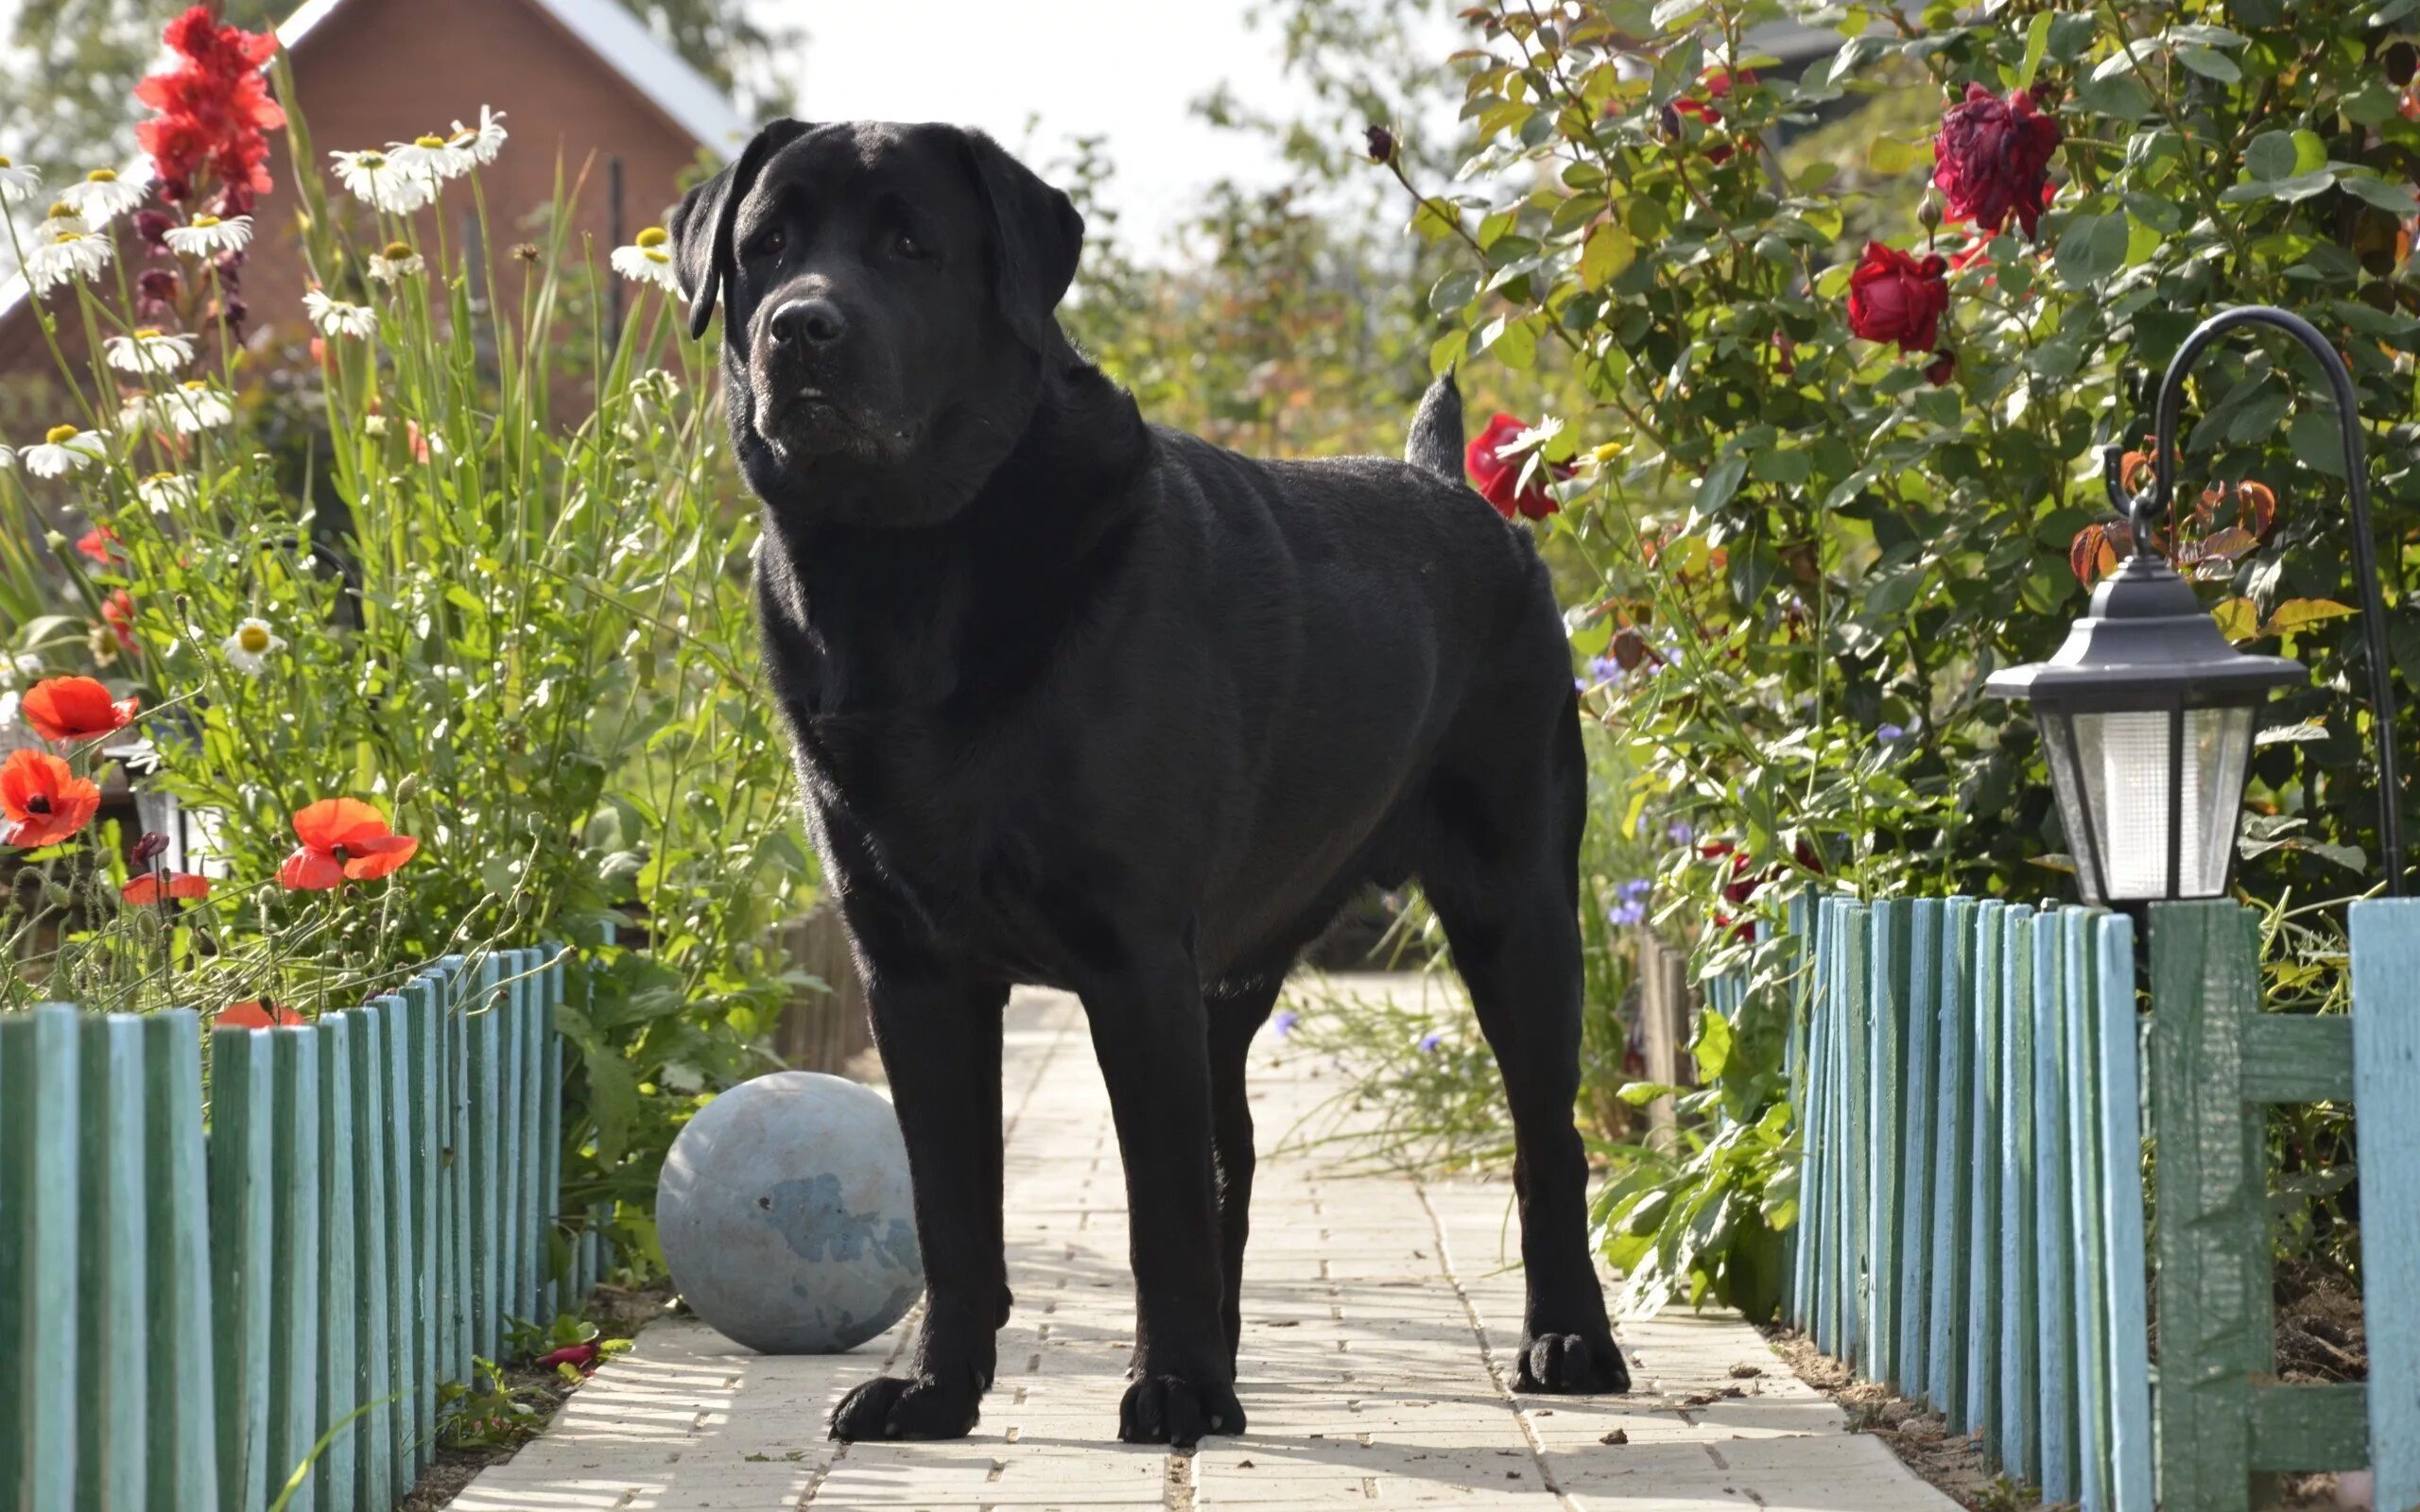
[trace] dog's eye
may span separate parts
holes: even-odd
[[[891,242],[891,250],[895,255],[911,260],[927,260],[931,255],[923,244],[910,232],[903,230],[894,232]]]
[[[752,245],[750,251],[751,257],[761,258],[778,255],[786,247],[786,234],[780,228],[773,228],[760,234]]]

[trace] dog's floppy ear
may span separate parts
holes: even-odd
[[[702,338],[714,313],[719,286],[731,277],[734,265],[733,235],[737,208],[774,152],[812,129],[811,125],[782,117],[766,125],[748,144],[737,159],[701,185],[689,191],[670,217],[668,228],[673,243],[675,266],[683,288],[690,294],[689,332],[693,340]]]
[[[1058,334],[1053,314],[1076,274],[1083,235],[1083,219],[1066,195],[1043,180],[984,133],[972,129],[961,132],[974,176],[990,212],[990,242],[996,302],[1012,334],[1034,352],[1049,352]]]

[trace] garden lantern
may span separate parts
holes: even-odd
[[[2171,360],[2158,395],[2153,487],[2127,497],[2116,448],[2109,454],[2106,482],[2113,501],[2132,523],[2133,557],[2097,588],[2088,611],[2050,661],[2000,670],[1986,681],[1988,695],[2031,701],[2052,778],[2054,792],[2086,902],[2113,904],[2221,895],[2226,885],[2259,708],[2275,689],[2303,682],[2306,669],[2292,659],[2239,653],[2227,640],[2191,589],[2152,544],[2170,504],[2183,381],[2194,359],[2219,335],[2244,323],[2273,324],[2296,335],[2326,372],[2334,388],[2345,455],[2357,571],[2365,598],[2368,673],[2376,721],[2381,794],[2379,824],[2391,892],[2401,893],[2402,850],[2392,734],[2394,724],[2356,398],[2341,357],[2308,321],[2273,307],[2244,307],[2224,312],[2198,327]]]

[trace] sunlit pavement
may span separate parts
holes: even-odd
[[[1340,1150],[1305,1139],[1326,1128],[1337,1073],[1266,1032],[1253,1058],[1253,1106],[1262,1151],[1245,1285],[1240,1392],[1252,1431],[1182,1454],[1114,1441],[1132,1323],[1122,1182],[1106,1098],[1073,1001],[1035,991],[1011,1003],[1007,1043],[1007,1219],[1015,1316],[1000,1336],[999,1375],[976,1433],[962,1442],[838,1445],[823,1437],[824,1416],[843,1392],[899,1355],[915,1319],[848,1356],[772,1358],[751,1354],[686,1317],[657,1324],[570,1400],[550,1430],[510,1462],[489,1469],[451,1504],[462,1512],[766,1512],[797,1507],[1072,1508],[1398,1505],[1618,1507],[1642,1512],[1739,1506],[1882,1512],[1952,1508],[1872,1437],[1848,1433],[1838,1407],[1793,1378],[1755,1332],[1731,1314],[1676,1313],[1618,1328],[1637,1385],[1625,1399],[1515,1398],[1506,1389],[1522,1301],[1508,1183],[1342,1174]],[[1419,991],[1395,978],[1356,978],[1355,990]]]

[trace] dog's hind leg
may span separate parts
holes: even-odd
[[[1247,1096],[1246,1065],[1251,1042],[1270,1013],[1283,982],[1274,976],[1269,982],[1208,1001],[1213,1144],[1217,1172],[1223,1287],[1222,1317],[1229,1362],[1234,1366],[1240,1341],[1240,1287],[1255,1165],[1254,1130]]]
[[[1576,725],[1567,712],[1548,734],[1540,763],[1499,762],[1443,769],[1432,780],[1432,845],[1421,874],[1504,1081],[1515,1135],[1515,1179],[1527,1297],[1515,1390],[1575,1393],[1627,1391],[1630,1378],[1613,1338],[1587,1241],[1585,1150],[1573,1122],[1581,1044],[1582,954],[1576,913],[1577,850],[1584,816],[1585,775]]]

